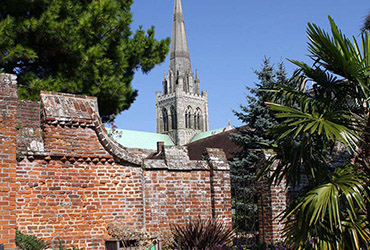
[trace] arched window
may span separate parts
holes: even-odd
[[[192,128],[192,123],[191,121],[192,115],[193,111],[192,113],[192,108],[189,106],[188,106],[186,111],[185,112],[185,127],[188,128]]]
[[[197,108],[195,113],[194,115],[194,119],[195,129],[201,130],[202,125],[201,112],[200,108]]]
[[[171,121],[172,129],[177,129],[177,114],[175,109],[174,106],[171,106]]]
[[[164,131],[168,131],[168,124],[169,126],[168,121],[168,113],[166,109],[164,107],[162,111],[163,115],[163,127]]]

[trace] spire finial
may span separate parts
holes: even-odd
[[[228,121],[228,124],[224,130],[225,131],[229,131],[233,129],[232,124],[231,126],[230,118]]]

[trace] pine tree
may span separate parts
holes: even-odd
[[[168,52],[169,38],[159,41],[154,38],[154,26],[145,32],[141,27],[133,33],[130,28],[133,14],[129,11],[134,0],[7,0],[2,0],[0,6],[0,72],[13,73],[17,74],[19,87],[17,92],[22,99],[38,100],[40,90],[56,91],[95,96],[98,97],[100,113],[104,121],[110,120],[117,114],[129,108],[137,95],[137,90],[132,89],[131,84],[135,71],[140,69],[145,73],[149,72],[154,66],[164,61]]]
[[[252,234],[256,232],[258,228],[257,219],[257,192],[255,183],[256,181],[257,169],[263,157],[262,152],[257,150],[263,148],[262,143],[270,144],[274,141],[271,135],[266,132],[276,124],[276,120],[271,111],[266,107],[265,102],[268,94],[260,89],[265,88],[271,88],[279,84],[287,84],[286,72],[282,63],[278,64],[278,69],[276,72],[268,59],[264,58],[261,70],[254,72],[257,76],[259,80],[255,88],[246,87],[250,95],[247,96],[247,105],[240,105],[240,111],[234,111],[235,115],[246,125],[238,129],[238,133],[234,133],[231,137],[232,141],[242,149],[239,153],[234,153],[234,159],[231,163],[231,174],[232,192],[235,211],[234,224],[240,231]]]

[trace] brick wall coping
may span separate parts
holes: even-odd
[[[45,91],[41,91],[40,95],[41,99],[41,123],[50,124],[56,126],[88,127],[94,130],[101,144],[107,152],[107,155],[67,155],[52,154],[42,151],[26,151],[22,157],[26,157],[30,160],[37,158],[41,158],[47,161],[52,160],[59,160],[73,162],[90,162],[94,163],[103,162],[127,162],[138,166],[142,166],[149,170],[152,169],[158,169],[178,171],[207,170],[213,169],[223,171],[229,171],[229,166],[225,154],[221,149],[206,149],[205,156],[205,160],[190,160],[187,146],[164,146],[163,159],[143,159],[142,155],[135,153],[124,147],[110,137],[100,118],[98,109],[97,98],[93,97],[70,94]],[[7,75],[8,78],[14,80],[13,75]]]
[[[43,118],[44,122],[55,125],[58,125],[90,127],[95,131],[99,140],[108,153],[118,160],[140,165],[142,164],[142,160],[140,157],[130,153],[123,147],[111,138],[109,136],[100,119],[98,109],[97,98],[93,97],[61,93],[41,91],[40,95],[43,111]],[[92,157],[79,157],[83,159]],[[96,158],[100,157],[93,157]]]
[[[63,162],[67,162],[74,163],[72,162],[91,163],[102,163],[106,162],[111,163],[115,162],[113,156],[107,155],[108,156],[87,155],[76,155],[56,154],[50,155],[50,153],[43,153],[45,152],[40,153],[24,152],[28,154],[24,155],[19,155],[19,158],[22,159],[26,157],[29,161],[40,159],[47,161],[47,162],[53,160],[59,160]]]
[[[13,86],[17,84],[16,78],[17,79],[16,75],[12,74],[1,73],[0,76],[0,82],[10,85],[14,85]]]
[[[215,148],[206,148],[205,152],[206,152],[204,156],[207,161],[212,169],[222,171],[230,171],[230,166],[228,163],[225,152],[224,153],[223,149]]]
[[[205,160],[190,160],[187,146],[163,146],[163,152],[162,159],[144,159],[143,163],[143,167],[147,170],[158,170],[181,171],[207,171],[211,170],[224,171],[230,171],[230,167],[227,160],[225,153],[222,149],[212,148],[207,148],[204,154]]]
[[[93,121],[94,126],[93,127],[96,132],[100,142],[107,151],[116,158],[120,159],[120,160],[139,165],[142,165],[142,159],[138,156],[134,154],[129,153],[126,149],[110,137],[107,132],[103,124],[102,123],[98,114],[94,114],[94,123]]]
[[[40,96],[43,110],[42,114],[45,116],[43,118],[45,122],[55,124],[57,123],[63,125],[71,124],[76,125],[91,126],[94,120],[94,114],[98,114],[98,106],[96,97],[85,96],[63,93],[52,92],[46,91],[40,91]]]
[[[209,165],[208,165],[207,161],[195,161],[183,162],[169,161],[158,159],[145,159],[143,165],[144,169],[147,170],[159,170],[180,171],[209,171],[210,169]]]

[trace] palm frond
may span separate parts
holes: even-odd
[[[321,246],[313,249],[357,249],[370,239],[370,234],[366,217],[366,202],[370,202],[367,192],[366,184],[367,178],[359,169],[352,165],[346,164],[336,169],[329,182],[323,184],[306,193],[295,206],[286,211],[284,218],[288,221],[285,233],[290,236],[287,240],[287,244],[293,244],[297,250],[301,246],[312,240],[311,245]],[[348,234],[350,241],[344,242],[340,234]],[[342,247],[346,244],[346,248]]]
[[[325,135],[327,139],[334,140],[344,143],[347,147],[349,149],[354,152],[357,146],[356,142],[361,139],[353,125],[354,123],[358,124],[358,120],[351,116],[347,116],[342,112],[336,112],[323,104],[317,102],[311,98],[306,98],[300,100],[300,109],[286,106],[274,103],[266,103],[270,109],[276,112],[276,118],[282,118],[281,127],[286,131],[277,138],[281,139],[287,136],[292,135],[296,137],[305,133],[321,135]]]
[[[292,249],[359,249],[369,243],[370,237],[367,206],[370,202],[366,185],[370,180],[359,167],[348,164],[352,156],[367,149],[368,125],[367,119],[370,112],[370,41],[368,32],[361,33],[361,43],[354,38],[350,39],[343,35],[329,15],[331,35],[314,24],[309,23],[307,30],[309,56],[313,61],[313,66],[294,60],[289,60],[299,67],[287,85],[261,90],[269,93],[266,105],[275,114],[278,124],[269,132],[275,139],[275,143],[270,145],[270,156],[259,175],[270,177],[270,183],[279,183],[284,180],[293,187],[300,186],[302,178],[308,179],[308,183],[302,192],[302,197],[285,212],[287,244],[292,245]],[[337,144],[345,146],[346,151],[336,156]],[[339,166],[336,157],[347,163]],[[306,82],[313,85],[310,91],[306,89]],[[343,154],[349,155],[347,159]]]
[[[350,39],[343,35],[336,25],[332,18],[329,15],[329,20],[333,37],[330,37],[330,35],[314,24],[308,24],[307,34],[310,41],[308,49],[311,54],[311,57],[320,62],[320,65],[332,73],[343,77],[348,80],[359,84],[361,93],[365,98],[369,98],[369,86],[367,83],[368,80],[364,73],[369,66],[368,61],[369,41],[367,32],[363,33],[362,38],[362,43],[363,53],[362,55],[359,49],[355,38],[353,44]],[[363,60],[364,57],[368,60]]]

